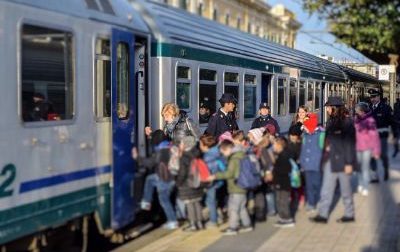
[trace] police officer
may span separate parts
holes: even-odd
[[[219,110],[210,117],[206,131],[206,133],[210,134],[217,138],[222,134],[227,131],[232,132],[239,129],[235,117],[234,110],[237,103],[236,98],[232,94],[228,93],[224,93],[219,100],[221,107]]]
[[[381,93],[377,90],[373,89],[369,89],[368,92],[370,95],[371,106],[372,114],[376,122],[379,134],[381,147],[381,156],[380,158],[382,161],[384,169],[384,181],[388,180],[389,176],[389,169],[388,150],[388,146],[389,126],[393,127],[393,120],[392,111],[391,107],[382,101],[381,100]],[[375,159],[371,159],[371,167],[373,171],[377,171],[377,163]],[[378,178],[371,181],[372,182],[379,182]]]
[[[252,124],[251,129],[257,128],[264,127],[269,124],[272,124],[275,128],[276,135],[277,134],[279,134],[280,130],[279,126],[277,122],[274,118],[271,117],[270,113],[270,109],[269,105],[265,102],[264,102],[259,105],[259,112],[260,116],[255,119]]]

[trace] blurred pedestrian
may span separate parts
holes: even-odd
[[[394,103],[393,118],[393,128],[392,128],[394,140],[394,151],[392,156],[393,158],[396,157],[399,151],[399,143],[400,125],[400,98],[397,98],[396,101],[395,105]]]

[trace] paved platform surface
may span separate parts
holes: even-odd
[[[400,157],[391,160],[390,181],[377,184],[370,184],[370,196],[364,197],[359,194],[354,195],[356,215],[356,222],[349,224],[336,224],[336,219],[341,217],[343,213],[342,201],[338,201],[330,217],[328,224],[314,224],[307,219],[311,216],[302,208],[296,213],[296,226],[292,228],[281,229],[273,226],[277,219],[276,217],[269,218],[265,223],[256,225],[255,230],[251,232],[228,237],[222,235],[220,231],[225,228],[226,224],[218,228],[213,228],[193,233],[184,232],[180,229],[170,232],[156,230],[146,236],[132,241],[115,250],[117,252],[137,251],[142,252],[182,252],[186,251],[190,252],[203,251],[207,252],[222,251],[243,252],[247,251],[270,252],[323,252],[327,251],[338,252],[370,252],[374,251],[391,252],[400,252]]]

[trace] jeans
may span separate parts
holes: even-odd
[[[319,215],[325,218],[328,218],[330,209],[335,191],[337,182],[339,179],[340,189],[341,195],[345,209],[344,217],[354,217],[354,209],[353,194],[351,184],[351,175],[347,174],[343,172],[337,172],[333,173],[331,169],[331,165],[330,160],[324,164],[323,173],[323,181],[321,193],[320,197],[319,210]]]
[[[268,214],[275,214],[276,212],[275,195],[275,191],[271,191],[266,193],[267,208]]]
[[[221,186],[221,184],[217,183],[215,183],[207,190],[205,202],[207,207],[209,211],[209,216],[210,222],[217,223],[218,220],[217,205],[216,193],[217,191]]]
[[[171,202],[170,197],[174,185],[174,181],[167,182],[163,181],[159,178],[157,174],[152,174],[147,177],[145,183],[143,201],[146,202],[151,203],[153,194],[155,188],[157,188],[159,202],[165,214],[168,221],[176,221],[176,217],[174,209]]]
[[[320,198],[321,188],[322,179],[320,171],[305,171],[305,176],[306,182],[305,180],[306,194],[306,198],[308,207],[315,208]]]
[[[358,179],[359,183],[358,183],[362,188],[366,190],[368,187],[370,180],[370,170],[369,172],[370,166],[371,154],[371,150],[367,150],[363,151],[357,151],[357,160],[360,168],[360,172],[358,174]]]
[[[380,161],[381,159],[382,161],[384,170],[384,174],[385,178],[388,178],[389,174],[389,167],[388,150],[388,138],[386,137],[380,137],[381,151]],[[377,166],[377,160],[373,159],[371,159],[371,169],[377,173],[378,171]]]
[[[248,212],[247,213],[246,203],[247,199],[246,194],[230,194],[229,197],[229,203],[228,201],[229,209],[229,227],[232,229],[238,229],[239,225],[239,221],[241,221],[242,225],[243,226],[247,227],[251,225],[251,223]]]
[[[290,211],[290,199],[291,193],[290,191],[280,190],[276,190],[276,194],[277,208],[279,216],[281,219],[282,220],[290,220],[292,219]]]

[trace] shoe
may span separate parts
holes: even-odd
[[[218,224],[214,222],[208,221],[205,226],[207,227],[205,228],[214,228],[218,227]]]
[[[179,227],[178,222],[174,221],[170,221],[170,222],[165,223],[163,226],[164,229],[171,230],[177,229]]]
[[[294,224],[293,220],[288,221],[284,221],[281,220],[277,221],[274,225],[275,227],[288,228],[293,227],[295,226],[295,222]]]
[[[389,174],[385,174],[384,177],[384,181],[387,181],[389,178]]]
[[[196,224],[198,230],[200,230],[205,229],[204,225],[202,221],[198,221]]]
[[[183,228],[182,230],[185,232],[194,232],[198,231],[198,227],[197,229],[196,225],[192,225],[192,224],[188,226]]]
[[[228,228],[226,229],[222,231],[221,231],[223,235],[229,236],[230,235],[237,235],[238,233],[238,231],[236,229]]]
[[[363,189],[363,187],[362,186],[358,186],[357,189],[358,193],[362,193]]]
[[[344,216],[341,218],[336,220],[338,224],[339,223],[342,223],[355,222],[355,218],[353,217],[348,217]]]
[[[307,214],[313,214],[317,213],[317,209],[316,208],[311,206],[307,206],[306,211]]]
[[[151,209],[151,203],[143,201],[139,204],[141,204],[141,209],[143,210],[150,211]]]
[[[361,191],[361,195],[364,196],[368,196],[369,193],[368,190],[365,189]]]
[[[253,227],[251,226],[244,226],[246,227],[241,227],[238,232],[241,233],[245,233],[253,231]]]
[[[328,219],[319,215],[316,216],[308,219],[311,221],[315,223],[317,223],[326,224],[328,221]]]
[[[371,181],[370,179],[370,183],[379,183],[379,179],[372,179]]]

